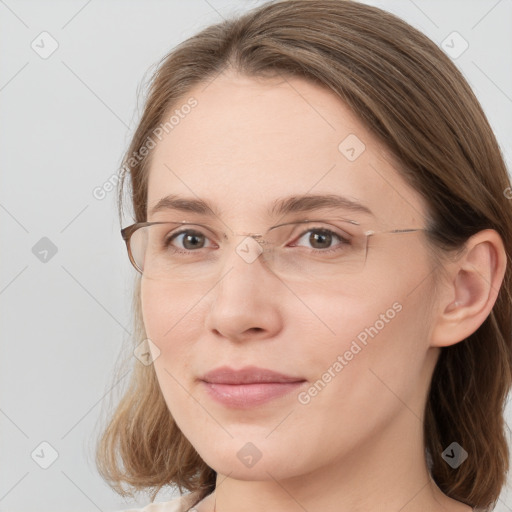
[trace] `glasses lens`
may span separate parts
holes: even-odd
[[[130,250],[133,261],[136,267],[143,273],[144,265],[145,248],[147,244],[147,236],[148,232],[147,227],[141,227],[134,231],[131,235],[129,242]]]
[[[130,246],[133,259],[136,265],[146,278],[157,279],[174,279],[186,276],[192,276],[195,271],[196,274],[204,267],[206,262],[210,262],[211,267],[213,241],[216,237],[215,233],[204,226],[174,222],[163,222],[141,227],[132,234],[130,241]]]
[[[360,226],[345,221],[333,223],[309,221],[308,222],[288,223],[270,229],[263,240],[253,241],[253,245],[259,242],[262,249],[257,251],[252,247],[251,259],[240,247],[231,246],[249,265],[256,262],[259,257],[263,258],[271,270],[285,278],[292,280],[305,280],[328,279],[340,274],[348,274],[360,272],[364,266],[367,249],[367,238]],[[218,264],[223,253],[228,249],[226,243],[221,243],[217,234],[205,226],[172,222],[164,222],[141,227],[131,235],[130,246],[134,262],[145,277],[158,280],[187,279],[197,280],[219,272]]]
[[[265,257],[275,272],[286,278],[293,279],[328,279],[340,274],[351,274],[361,272],[366,261],[367,243],[367,236],[359,225],[339,221],[335,224],[323,222],[304,222],[279,226],[271,229],[266,237],[271,243],[272,250],[266,253]]]

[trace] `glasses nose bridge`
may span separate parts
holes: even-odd
[[[237,233],[233,232],[232,231],[231,236],[248,236],[254,238],[263,237],[263,234],[259,233],[246,233],[248,232],[241,233]]]
[[[261,256],[268,266],[268,252],[272,250],[273,243],[267,240],[264,233],[244,232],[236,232],[230,231],[228,235],[225,231],[224,238],[231,250],[226,251],[232,256],[227,256],[229,258],[235,258],[235,261],[243,260],[247,264],[253,264]],[[246,238],[253,239],[247,243]],[[226,253],[224,255],[226,258]]]
[[[233,237],[239,238],[233,242],[236,248],[246,237],[251,238],[260,244],[261,246],[266,245],[265,234],[261,233],[241,232],[230,232],[230,235],[224,234],[226,241]]]

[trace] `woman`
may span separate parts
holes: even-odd
[[[154,489],[152,499],[165,484],[192,492],[162,505],[150,504],[143,511],[380,511],[466,511],[493,508],[504,484],[509,462],[503,408],[511,382],[512,305],[511,292],[512,214],[509,179],[496,139],[478,102],[461,73],[433,42],[397,17],[372,6],[337,0],[284,0],[263,5],[237,18],[211,26],[179,45],[163,60],[154,76],[143,115],[123,162],[129,174],[135,223],[121,231],[138,276],[134,296],[136,362],[131,385],[114,412],[98,445],[97,462],[101,474],[123,497],[133,490]]]

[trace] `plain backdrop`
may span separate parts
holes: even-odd
[[[141,0],[80,0],[42,1],[0,0],[0,117],[2,140],[0,163],[2,182],[0,189],[1,255],[0,278],[1,344],[0,373],[0,511],[30,512],[110,511],[148,504],[148,496],[129,503],[113,492],[99,476],[92,460],[98,418],[112,386],[114,365],[129,343],[132,326],[130,305],[133,276],[119,232],[115,192],[107,191],[101,199],[93,194],[99,187],[107,190],[142,111],[141,85],[148,79],[151,68],[178,43],[208,25],[263,3],[254,1],[194,0],[185,1]],[[454,40],[453,57],[480,99],[511,169],[512,97],[512,66],[509,53],[512,46],[512,0],[385,0],[367,2],[398,14],[442,46],[448,36]],[[505,488],[496,511],[512,511],[512,499]],[[172,488],[159,493],[156,501],[165,501],[175,494]],[[115,386],[118,392],[129,382],[126,374]]]

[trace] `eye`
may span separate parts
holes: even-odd
[[[199,231],[190,229],[182,230],[176,233],[173,233],[165,238],[164,245],[167,249],[171,244],[179,249],[182,249],[186,251],[191,251],[211,246],[211,243],[208,237]]]
[[[345,237],[327,228],[313,228],[303,233],[299,239],[292,245],[303,245],[304,243],[309,244],[311,248],[316,250],[329,249],[333,249],[333,243],[337,243],[343,245],[350,245],[349,235]]]

